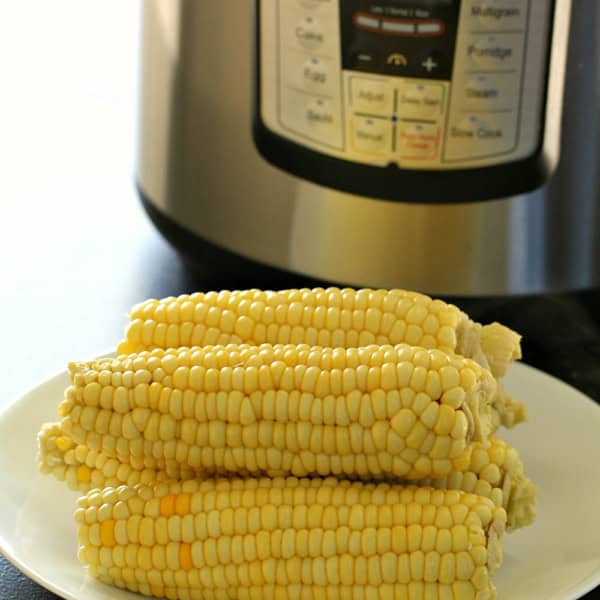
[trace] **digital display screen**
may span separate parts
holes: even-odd
[[[340,5],[342,28],[343,69],[426,79],[451,79],[460,5],[460,0],[344,0]]]

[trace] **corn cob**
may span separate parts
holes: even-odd
[[[498,376],[503,376],[509,363],[521,357],[520,335],[497,323],[485,327],[473,322],[457,307],[418,293],[395,289],[389,290],[317,289],[284,290],[279,292],[255,290],[210,292],[166,298],[162,300],[149,299],[132,309],[124,340],[118,347],[118,353],[125,354],[158,348],[236,343],[306,344],[314,346],[355,347],[376,344],[383,345],[404,343],[459,354],[475,360]]]
[[[525,477],[523,464],[516,450],[499,438],[491,437],[487,442],[475,442],[468,467],[462,472],[454,471],[444,478],[436,480],[424,480],[418,483],[438,489],[452,489],[476,494],[491,499],[496,506],[503,507],[507,513],[507,523],[509,531],[532,524],[536,514],[536,489],[530,480]]]
[[[412,599],[477,600],[496,598],[492,578],[502,561],[501,539],[505,528],[506,513],[487,499],[473,494],[385,484],[366,484],[332,479],[250,478],[161,483],[153,487],[141,486],[97,489],[80,499],[74,516],[78,524],[79,558],[100,581],[147,595],[179,599],[259,600],[369,600]]]
[[[463,471],[453,471],[444,478],[436,480],[428,479],[419,481],[419,485],[426,485],[441,489],[454,489],[476,494],[491,499],[495,505],[506,509],[509,531],[532,524],[536,511],[536,490],[530,480],[525,477],[522,463],[516,450],[498,438],[490,438],[489,442],[474,442],[469,463]],[[39,463],[41,472],[50,473],[60,481],[65,481],[70,488],[85,493],[95,488],[116,487],[123,485],[133,486],[139,483],[150,485],[170,479],[166,472],[155,469],[137,469],[128,463],[123,463],[100,452],[92,450],[82,444],[75,444],[62,430],[59,423],[45,424],[39,435],[40,456]],[[172,479],[183,480],[194,478],[193,470],[181,466],[181,473],[172,475]]]
[[[467,466],[472,441],[487,439],[490,426],[490,402],[498,388],[491,374],[472,360],[404,345],[342,349],[286,345],[235,345],[163,350],[69,365],[73,383],[59,409],[62,430],[75,442],[139,468],[160,469],[175,479],[185,465],[198,474],[232,472],[243,474],[296,475],[340,475],[365,478],[392,476],[408,479],[443,476]]]

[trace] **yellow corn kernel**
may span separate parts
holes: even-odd
[[[106,547],[110,548],[114,547],[116,543],[114,533],[115,521],[108,519],[110,520],[103,521],[100,526],[100,536],[101,544]]]

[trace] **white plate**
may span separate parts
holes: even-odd
[[[578,598],[600,583],[600,408],[588,398],[564,383],[526,365],[514,365],[506,381],[508,388],[514,395],[527,400],[531,422],[505,434],[506,439],[519,449],[529,475],[539,488],[539,510],[534,526],[505,537],[505,562],[495,579],[499,600],[569,600]],[[139,598],[139,596],[101,585],[88,578],[76,559],[77,543],[72,513],[77,495],[51,477],[38,474],[35,461],[37,431],[43,422],[56,420],[56,409],[67,383],[67,373],[61,373],[22,397],[0,416],[0,552],[31,578],[65,598],[92,600],[119,600]]]

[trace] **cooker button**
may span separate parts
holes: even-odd
[[[445,154],[446,159],[453,160],[483,158],[509,152],[514,145],[516,138],[516,113],[509,112],[490,115],[468,115],[449,125]]]
[[[473,27],[496,31],[511,30],[519,30],[525,27],[527,9],[526,4],[523,0],[472,0],[471,4],[466,10]]]
[[[501,34],[492,34],[471,39],[466,48],[468,60],[472,68],[491,70],[507,70],[519,68],[519,61],[522,56],[521,51],[523,44],[523,36],[520,34]]]
[[[312,16],[305,16],[295,28],[295,36],[300,45],[309,49],[315,49],[320,47],[325,41],[325,35],[318,20]]]
[[[303,137],[330,147],[340,149],[343,144],[340,117],[341,109],[339,101],[315,96],[284,85],[280,91],[281,96],[280,111],[281,121],[285,127]]]
[[[397,136],[399,159],[432,160],[438,157],[440,137],[440,129],[439,125],[415,123],[399,123]]]
[[[310,57],[303,65],[301,79],[303,86],[308,90],[322,93],[326,91],[329,83],[330,83],[330,71],[327,64],[322,59],[315,57]]]
[[[441,84],[407,83],[401,85],[398,92],[398,113],[400,117],[425,118],[436,116],[442,113],[443,109],[443,104],[444,88]]]
[[[392,123],[386,119],[374,118],[358,116],[353,116],[351,125],[352,143],[354,149],[358,152],[373,154],[388,154],[391,148],[392,130]]]
[[[515,103],[518,99],[519,95],[520,80],[515,74],[495,74],[490,76],[481,74],[474,76],[468,80],[464,87],[464,105],[471,110],[479,111],[494,110],[505,110],[513,108]]]
[[[334,6],[334,0],[298,0],[300,5],[305,8],[309,9],[313,9],[321,7],[321,6],[325,8],[332,7]]]
[[[393,90],[389,84],[382,80],[364,78],[352,77],[351,82],[351,91],[352,107],[357,111],[363,111],[368,113],[372,113],[390,115],[393,111]]]
[[[326,132],[334,128],[337,124],[337,115],[332,102],[324,98],[316,98],[309,101],[306,106],[305,113],[305,120],[309,128],[315,131],[322,132]]]

